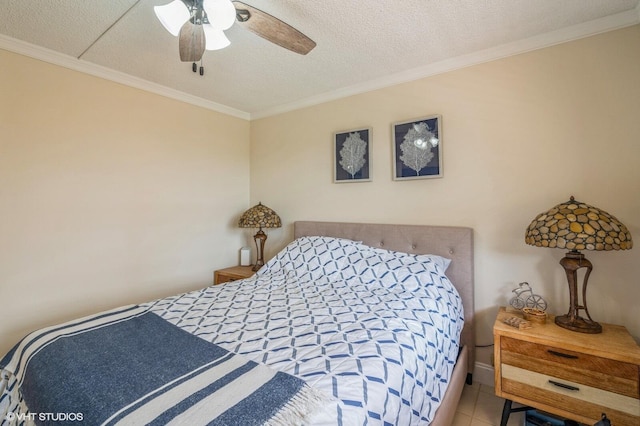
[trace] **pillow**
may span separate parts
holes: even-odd
[[[446,272],[452,260],[441,256],[429,254],[410,254],[398,252],[390,252],[389,257],[403,265],[407,265],[415,263],[423,263],[432,264],[439,268],[442,273]]]
[[[403,252],[384,249],[367,246],[361,243],[360,245],[364,251],[368,250],[370,254],[365,254],[369,264],[374,263],[372,259],[376,258],[380,261],[375,263],[388,262],[393,262],[397,264],[412,264],[418,262],[430,263],[436,265],[444,274],[451,263],[451,259],[436,255],[430,254],[412,254]]]
[[[357,246],[357,250],[347,255],[347,263],[341,272],[342,278],[346,278],[357,277],[357,279],[365,284],[380,281],[383,276],[388,275],[390,271],[403,267],[410,273],[418,273],[422,271],[434,272],[442,276],[452,260],[436,255],[418,255],[372,247],[359,243]]]
[[[418,255],[379,249],[373,249],[386,256],[384,261],[379,264],[376,271],[378,283],[387,288],[396,288],[405,291],[425,291],[433,297],[437,298],[446,293],[459,298],[457,291],[444,272],[452,260],[436,255]]]
[[[349,263],[348,256],[358,250],[359,242],[341,238],[317,236],[299,237],[289,244],[274,257],[267,262],[257,273],[258,275],[281,270],[294,272],[297,276],[302,277],[306,275],[311,279],[317,279],[321,277],[338,273]]]

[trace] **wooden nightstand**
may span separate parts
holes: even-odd
[[[501,308],[494,325],[495,393],[506,400],[501,424],[506,424],[513,401],[592,426],[604,412],[615,426],[640,426],[640,348],[624,326],[602,324],[603,330],[602,334],[587,334],[570,331],[555,325],[553,316],[549,316],[545,324],[532,323],[532,328],[520,330],[503,323],[502,319],[509,316],[519,316],[519,312]]]
[[[230,267],[214,271],[214,284],[220,284],[226,282],[233,281],[250,277],[256,272],[252,270],[253,266],[238,266]]]

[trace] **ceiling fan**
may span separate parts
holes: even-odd
[[[239,1],[223,0],[175,0],[163,6],[155,6],[154,10],[162,25],[173,35],[179,37],[179,50],[181,62],[193,62],[193,72],[197,71],[196,62],[201,60],[205,50],[218,50],[229,46],[230,42],[223,32],[228,29],[236,22],[250,31],[267,40],[291,51],[304,55],[310,52],[316,45],[314,41],[299,31],[275,17],[265,12]],[[200,65],[200,75],[204,74],[204,68]]]

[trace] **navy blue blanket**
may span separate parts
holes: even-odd
[[[84,424],[167,424],[173,421],[180,424],[245,425],[300,423],[305,415],[323,402],[322,397],[297,378],[245,359],[188,333],[143,308],[130,306],[32,333],[12,349],[0,362],[3,373],[13,375],[35,423],[78,424],[78,419]],[[29,414],[8,412],[4,417],[18,420]]]

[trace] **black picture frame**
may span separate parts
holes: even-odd
[[[442,117],[438,114],[417,119],[395,123],[392,126],[393,170],[393,180],[407,180],[437,178],[443,177],[442,121]]]

